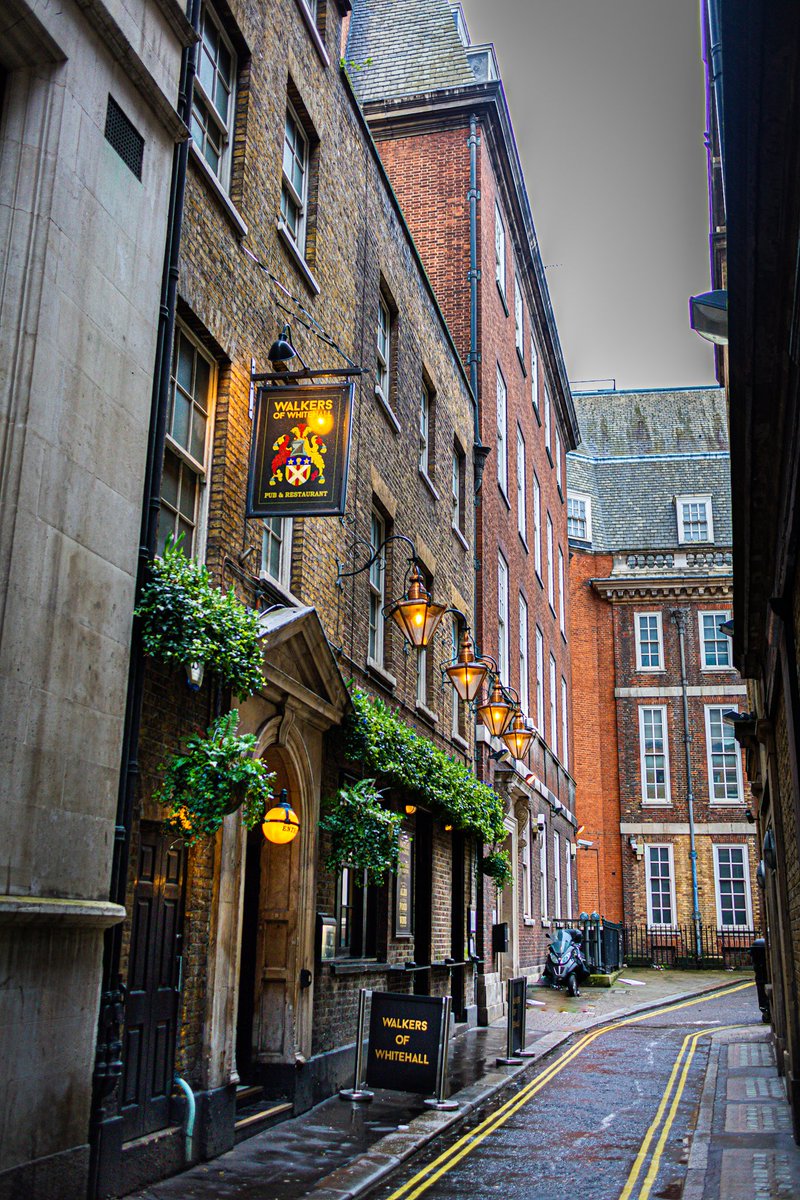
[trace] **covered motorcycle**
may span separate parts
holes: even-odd
[[[554,987],[564,987],[570,996],[579,996],[579,984],[590,975],[582,950],[583,935],[577,929],[562,929],[556,931],[551,940],[543,974],[543,981]]]

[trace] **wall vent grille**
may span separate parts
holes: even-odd
[[[144,139],[111,95],[109,94],[105,128],[105,138],[136,177],[141,181],[144,145]]]

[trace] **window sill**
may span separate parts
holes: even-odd
[[[669,808],[673,808],[671,800],[657,801],[659,800],[647,800],[643,798],[641,801],[641,806],[648,809]]]
[[[509,511],[511,510],[511,505],[508,497],[504,488],[498,480],[498,489],[503,500],[506,506]]]
[[[368,657],[366,661],[366,665],[367,671],[390,691],[394,691],[397,684],[397,679],[380,664],[376,661]]]
[[[391,964],[382,961],[362,959],[341,959],[328,962],[333,976],[344,975],[359,975],[377,972],[384,972],[391,969]]]
[[[202,175],[232,226],[238,237],[245,238],[248,233],[248,228],[223,186],[191,139],[189,145],[191,159]]]
[[[723,666],[701,666],[701,673],[706,675],[713,674],[720,674],[729,675],[736,674],[736,669],[733,665]]]
[[[721,800],[709,799],[708,803],[710,808],[726,808],[737,807],[741,808],[745,802],[742,798],[737,799],[729,799]]]
[[[637,674],[652,676],[662,675],[666,674],[666,667],[642,667],[637,665],[636,670]]]
[[[503,288],[499,280],[496,277],[496,283],[497,289],[502,305],[506,318],[509,314],[509,310]]]
[[[524,915],[523,920],[524,926],[529,927],[533,927],[535,924],[535,919]]]
[[[455,732],[451,734],[451,740],[464,754],[469,754],[470,750],[469,742],[459,734]]]
[[[551,920],[547,917],[542,917],[540,923],[543,928],[551,928]]]
[[[527,378],[527,371],[525,366],[524,357],[523,353],[518,345],[516,347],[516,351],[519,363],[522,371],[523,377]]]
[[[383,412],[396,434],[401,434],[401,427],[391,407],[378,386],[376,385],[374,390],[374,394]]]
[[[318,295],[321,289],[305,259],[298,248],[282,219],[278,218],[276,223],[278,233],[294,264],[297,268],[303,280],[313,295]]]
[[[438,501],[440,496],[432,481],[427,473],[423,468],[419,468],[419,475],[434,500]]]
[[[311,14],[305,4],[303,0],[296,0],[300,12],[316,50],[322,62],[323,66],[328,67],[330,64],[330,59],[317,27]]]
[[[451,525],[452,531],[459,543],[465,551],[469,551],[469,544],[460,529],[456,525]]]
[[[416,711],[425,721],[434,726],[438,724],[439,720],[438,715],[431,710],[424,703],[416,702]]]

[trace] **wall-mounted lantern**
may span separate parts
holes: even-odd
[[[287,844],[295,838],[299,830],[299,818],[289,805],[287,789],[283,788],[280,794],[278,805],[269,810],[266,814],[262,827],[265,838],[273,844]]]

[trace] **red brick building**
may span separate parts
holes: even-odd
[[[523,176],[493,46],[472,46],[460,6],[443,0],[372,0],[354,3],[345,55],[372,133],[462,357],[469,365],[476,398],[480,460],[489,451],[479,497],[476,570],[476,639],[482,652],[496,657],[503,682],[515,688],[539,735],[527,763],[491,757],[503,747],[479,725],[477,765],[481,777],[501,791],[507,806],[508,847],[516,867],[514,886],[499,895],[485,894],[484,967],[479,1004],[484,1018],[500,1011],[500,980],[511,974],[539,972],[551,918],[569,918],[575,910],[571,693],[565,452],[576,444],[577,425]],[[491,951],[491,925],[508,924],[509,947],[501,962]],[[434,486],[448,488],[446,477]]]
[[[713,388],[681,391],[619,392],[575,396],[583,441],[568,460],[568,486],[573,667],[579,685],[575,701],[576,810],[584,829],[577,862],[580,905],[618,922],[664,934],[666,962],[693,947],[692,825],[695,837],[698,915],[705,929],[730,934],[753,929],[759,918],[754,829],[742,772],[742,757],[727,713],[745,708],[746,690],[733,665],[730,639],[719,626],[730,619],[732,582],[729,461],[724,393]],[[684,939],[668,931],[686,928]]]

